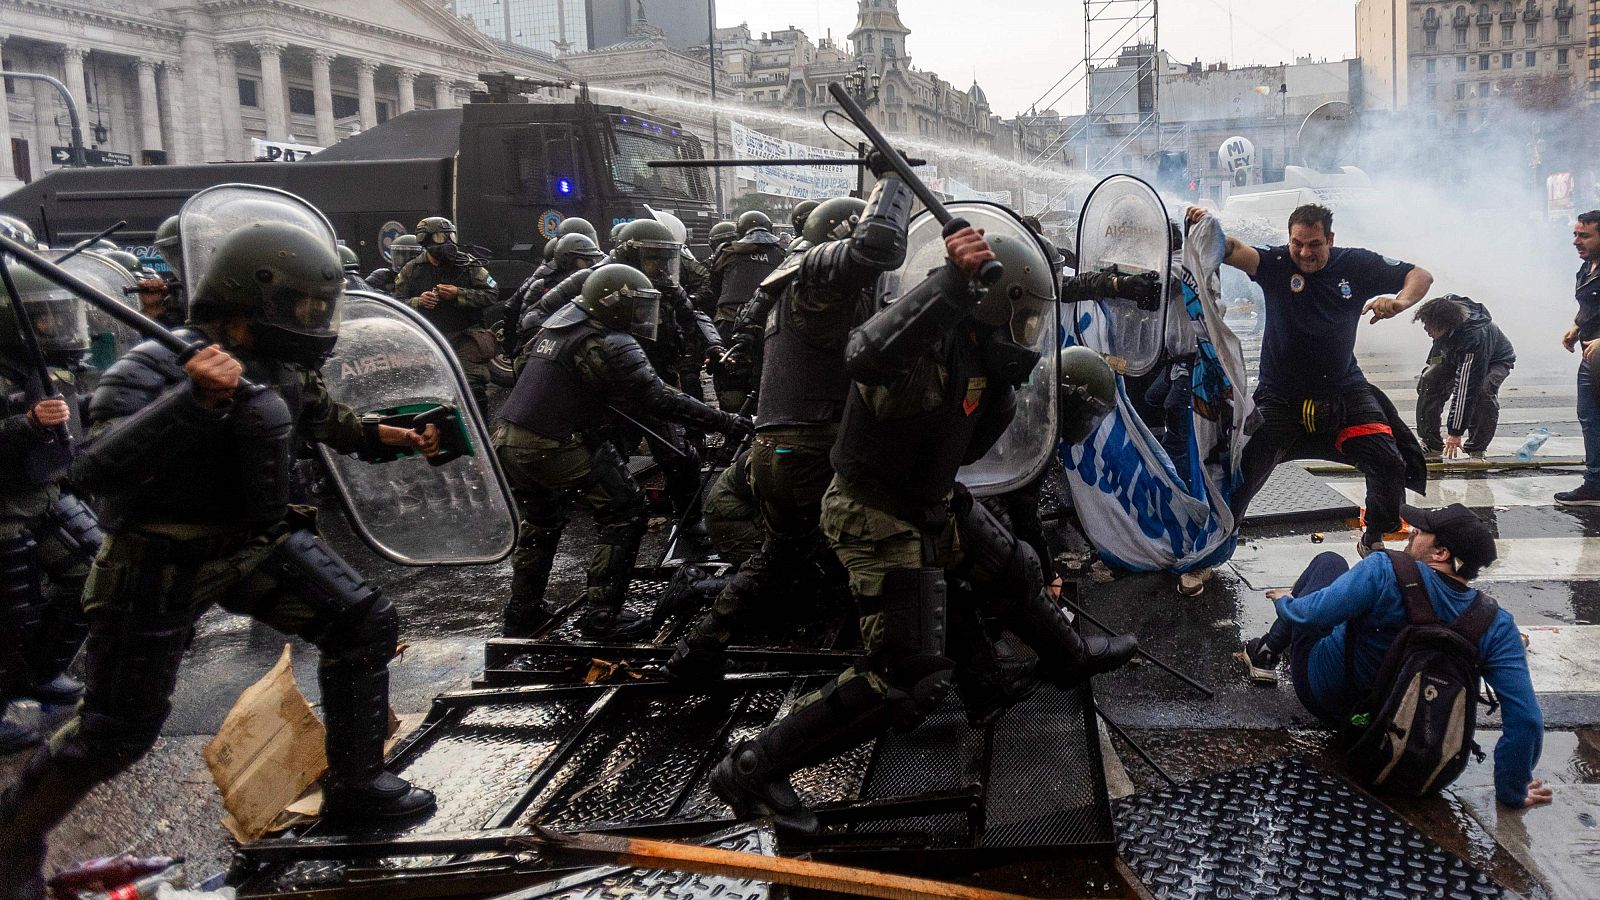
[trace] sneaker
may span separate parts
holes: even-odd
[[[1244,651],[1241,655],[1246,663],[1250,680],[1262,684],[1277,684],[1279,679],[1277,668],[1280,661],[1280,655],[1265,646],[1265,637],[1259,637],[1245,641]]]
[[[1211,566],[1189,572],[1180,574],[1177,591],[1185,597],[1198,597],[1203,593],[1206,583],[1213,578],[1215,571]]]
[[[1554,498],[1559,505],[1568,506],[1600,506],[1600,488],[1593,487],[1586,483],[1572,491],[1555,493]]]
[[[436,799],[432,792],[419,788],[388,772],[380,772],[370,778],[358,782],[344,783],[325,783],[321,818],[331,823],[352,825],[385,822],[391,823],[418,818],[435,811]]]
[[[1424,457],[1427,462],[1438,462],[1443,461],[1444,457],[1442,448],[1437,449],[1429,447],[1424,447]]]

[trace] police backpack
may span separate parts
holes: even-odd
[[[1346,732],[1351,744],[1347,757],[1352,777],[1369,789],[1406,796],[1423,796],[1451,784],[1465,768],[1469,754],[1484,757],[1474,740],[1477,706],[1482,701],[1492,710],[1498,705],[1492,697],[1480,697],[1480,664],[1478,645],[1499,611],[1495,601],[1481,592],[1451,625],[1443,625],[1434,613],[1417,562],[1401,551],[1387,550],[1401,590],[1407,623],[1386,653],[1369,695],[1352,710]],[[1346,683],[1351,683],[1356,634],[1347,628],[1345,648]]]

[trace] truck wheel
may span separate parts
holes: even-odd
[[[493,384],[503,387],[512,387],[515,382],[514,360],[508,357],[502,352],[497,352],[489,364],[490,379]],[[503,320],[494,323],[489,327],[495,338],[496,346],[504,347],[503,337],[504,325]]]

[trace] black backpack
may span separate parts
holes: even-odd
[[[1498,705],[1492,698],[1480,699],[1480,665],[1478,645],[1499,611],[1495,600],[1481,592],[1452,625],[1441,625],[1429,600],[1417,562],[1401,551],[1387,550],[1402,593],[1407,622],[1385,655],[1370,694],[1352,710],[1346,732],[1352,744],[1347,755],[1352,777],[1367,788],[1407,796],[1422,796],[1451,784],[1466,767],[1469,753],[1483,757],[1474,740],[1477,703],[1484,702],[1492,710]],[[1346,680],[1352,685],[1356,630],[1347,626],[1345,649]]]

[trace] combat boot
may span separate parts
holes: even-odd
[[[548,578],[548,569],[541,578],[538,573],[524,569],[514,569],[511,577],[510,596],[503,613],[503,637],[530,637],[552,621],[553,616],[543,603],[544,588]]]
[[[994,660],[994,664],[975,669],[958,667],[953,678],[953,686],[964,707],[969,727],[980,729],[994,723],[1009,709],[1031,697],[1042,682],[1037,671],[1038,661],[1034,658],[1022,659],[1013,656]]]
[[[635,640],[651,634],[653,630],[650,620],[618,604],[614,606],[605,606],[590,608],[580,615],[577,626],[581,634],[588,639],[623,642]]]
[[[1063,690],[1070,690],[1094,675],[1114,670],[1126,664],[1138,650],[1137,638],[1132,635],[1101,635],[1081,636],[1064,611],[1042,590],[1013,605],[1003,616],[1009,629],[1028,644],[1041,659],[1044,677]]]
[[[673,680],[689,682],[721,679],[729,667],[725,652],[730,635],[727,626],[715,612],[707,612],[679,642],[673,654],[665,664],[666,675]]]
[[[888,705],[861,676],[829,684],[818,697],[775,722],[754,739],[742,741],[714,767],[708,781],[713,792],[728,805],[739,819],[769,816],[779,828],[804,834],[816,834],[821,826],[815,814],[803,804],[788,778],[797,770],[830,759],[880,734],[889,724]]]
[[[365,672],[351,664],[336,663],[319,667],[326,732],[327,773],[323,785],[322,818],[331,822],[350,824],[407,820],[432,812],[436,804],[434,795],[383,770],[384,747],[388,726],[388,668]]]

